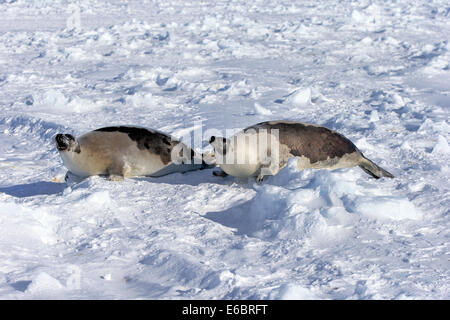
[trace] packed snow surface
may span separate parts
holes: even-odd
[[[450,299],[450,147],[450,7],[448,1],[346,1],[239,1],[80,1],[2,0],[0,10],[0,299],[15,299]],[[243,128],[261,121],[285,119],[324,125],[347,136],[369,158],[395,175],[395,179],[375,180],[358,168],[335,170],[297,170],[295,161],[259,186],[254,180],[214,177],[211,169],[156,178],[133,178],[117,183],[97,176],[69,185],[59,182],[66,172],[54,143],[54,136],[63,131],[77,136],[103,126],[130,124],[158,129],[179,138],[200,130],[216,130],[225,135],[226,129]],[[209,148],[206,144],[196,144],[195,149]]]

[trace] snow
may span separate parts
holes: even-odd
[[[438,155],[438,157],[441,153],[444,157],[450,153],[450,148],[446,138],[441,135],[439,135],[436,143],[434,147],[433,148],[432,153]]]
[[[272,292],[273,294],[274,295],[269,298],[271,299],[294,300],[317,300],[317,297],[308,289],[295,284],[285,284],[279,287],[278,289],[278,293],[276,289]]]
[[[126,3],[119,1],[62,2],[17,0],[0,3],[0,299],[450,299],[449,188],[450,25],[448,3],[442,0],[424,1],[281,1],[143,1]],[[202,130],[194,148],[212,150],[206,143],[210,135],[229,136],[234,130],[263,121],[281,119],[321,124],[348,136],[367,157],[394,174],[396,179],[372,179],[360,169],[298,171],[294,159],[278,174],[259,185],[253,180],[213,177],[211,169],[156,178],[135,178],[116,183],[97,176],[72,184],[61,183],[66,171],[53,143],[55,134],[65,132],[77,136],[103,126],[129,124],[157,129],[188,141]]]
[[[255,110],[257,114],[262,115],[272,115],[272,112],[268,109],[261,106],[260,104],[256,103],[255,104]]]
[[[56,279],[52,277],[44,272],[42,272],[35,276],[25,291],[29,294],[39,296],[40,294],[47,295],[54,292],[62,289],[63,287],[61,283]]]
[[[311,102],[311,89],[309,88],[302,88],[297,90],[292,93],[292,99],[291,97],[288,101],[292,105],[300,107],[309,105]]]

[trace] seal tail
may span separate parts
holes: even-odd
[[[377,179],[384,177],[395,178],[392,174],[380,167],[370,160],[362,156],[362,158],[359,164],[359,167],[365,172],[373,177]]]

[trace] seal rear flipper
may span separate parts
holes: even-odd
[[[151,177],[161,177],[169,174],[176,173],[184,173],[192,171],[201,170],[210,167],[205,167],[204,164],[176,164],[172,163],[157,171],[150,174],[145,175]]]
[[[363,155],[363,157],[360,163],[359,162],[359,167],[365,172],[373,177],[377,179],[384,177],[394,178],[394,176],[390,173],[377,165],[370,160],[366,158]]]

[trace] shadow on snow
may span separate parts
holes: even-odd
[[[61,193],[65,189],[67,185],[64,183],[59,183],[44,181],[40,181],[32,183],[16,185],[5,187],[0,187],[0,192],[16,197],[21,198],[42,195],[49,195]]]

